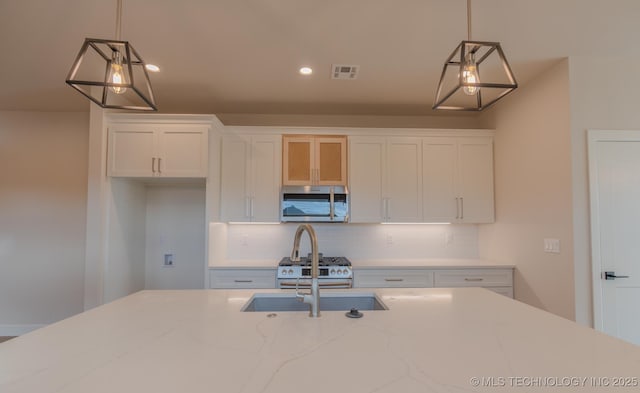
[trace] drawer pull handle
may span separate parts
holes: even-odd
[[[243,280],[235,279],[234,282],[237,283],[251,283],[254,281],[252,280]]]
[[[470,282],[478,282],[483,281],[483,278],[466,278],[463,280]]]
[[[385,278],[384,280],[387,282],[400,282],[404,281],[404,279],[400,278]]]

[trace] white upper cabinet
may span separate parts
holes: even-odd
[[[423,196],[424,222],[481,223],[489,223],[494,222],[493,176],[493,143],[491,137],[468,137],[448,138],[428,137],[423,139]]]
[[[422,218],[422,140],[418,138],[401,138],[367,137],[354,136],[350,138],[350,173],[351,223],[403,222],[420,222]]]
[[[386,216],[386,203],[384,191],[383,178],[386,168],[385,156],[386,152],[386,138],[366,137],[349,137],[349,153],[350,209],[351,214],[350,223],[378,223],[383,222]]]
[[[494,221],[493,178],[493,140],[492,136],[468,137],[394,137],[353,136],[349,138],[351,218],[352,223],[398,222],[461,223],[490,223]]]
[[[435,137],[423,139],[423,201],[424,221],[429,222],[455,222],[458,218],[458,196],[456,188],[458,151],[456,138],[440,138]]]
[[[141,123],[117,123],[109,126],[108,169],[108,175],[116,177],[179,177],[202,178],[207,176],[208,158],[208,140],[209,126],[187,124],[186,125]]]
[[[385,175],[386,217],[385,222],[422,222],[422,138],[405,137],[405,138],[388,138],[387,143],[386,171]]]
[[[459,222],[468,223],[491,223],[495,221],[494,206],[493,148],[492,138],[459,138],[458,143],[458,178],[457,182],[460,208]]]
[[[224,135],[222,139],[221,208],[221,221],[246,222],[280,222],[279,202],[282,147],[280,135]]]

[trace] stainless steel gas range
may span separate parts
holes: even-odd
[[[350,261],[345,257],[325,257],[319,253],[319,272],[318,279],[320,288],[351,288],[353,285],[353,274]],[[278,287],[283,288],[295,288],[297,284],[301,288],[309,288],[311,281],[311,254],[306,257],[302,257],[299,262],[294,262],[288,257],[283,258],[280,262],[278,268],[277,277]]]

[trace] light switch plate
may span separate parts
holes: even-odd
[[[551,253],[560,253],[560,241],[559,239],[551,238],[545,238],[544,241],[544,252]]]

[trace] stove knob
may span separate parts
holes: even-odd
[[[332,275],[336,273],[336,270],[335,269],[331,269],[330,272],[331,276]]]
[[[284,268],[281,272],[282,275],[286,275],[287,274],[287,270],[285,269]]]
[[[293,269],[289,269],[288,272],[289,274],[293,274],[294,273]]]
[[[341,271],[343,272],[341,273],[346,275],[348,273],[346,269],[344,269]]]

